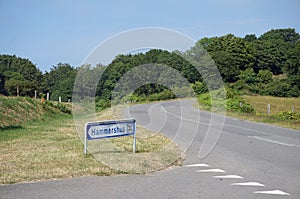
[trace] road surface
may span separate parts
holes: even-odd
[[[300,131],[293,130],[264,124],[249,122],[229,117],[224,117],[204,111],[199,111],[194,105],[194,100],[181,100],[179,104],[175,101],[138,105],[130,107],[123,115],[136,118],[138,123],[150,129],[159,131],[172,138],[186,151],[186,159],[183,167],[175,167],[162,171],[152,173],[148,175],[127,175],[107,177],[96,176],[31,183],[23,183],[11,185],[0,186],[0,198],[300,198]],[[210,138],[207,132],[212,133]],[[220,137],[218,137],[220,128]]]

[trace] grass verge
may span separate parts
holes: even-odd
[[[84,158],[82,151],[83,149],[82,145],[73,126],[72,117],[69,115],[56,115],[56,117],[44,117],[43,120],[29,123],[23,126],[23,128],[17,129],[0,131],[0,183],[4,184],[28,181],[33,181],[49,179],[56,179],[87,175],[110,175],[117,172],[111,170],[109,167],[101,164],[91,157]]]
[[[160,170],[173,165],[181,165],[183,158],[182,152],[176,144],[171,140],[160,133],[155,133],[138,125],[137,128],[137,132],[136,153],[132,154],[133,148],[133,137],[131,136],[108,139],[103,139],[90,141],[89,146],[89,152],[98,160],[104,164],[115,170],[121,171],[125,173],[136,173],[143,174],[158,170]],[[97,115],[99,120],[119,119],[122,107],[118,107],[116,108],[106,110]]]
[[[285,98],[281,97],[263,96],[255,96],[245,95],[240,98],[253,107],[255,112],[249,113],[244,113],[240,111],[228,110],[226,111],[226,115],[241,119],[253,121],[273,124],[279,126],[296,129],[300,130],[300,120],[294,120],[280,119],[276,116],[282,112],[290,112],[292,111],[300,113],[300,98]],[[200,103],[199,106],[200,109],[209,110],[211,109],[204,104]],[[270,113],[268,116],[267,107],[269,103],[271,108]]]
[[[291,112],[292,110],[295,112],[300,112],[300,98],[285,98],[281,97],[263,96],[243,96],[242,98],[253,107],[254,107],[255,113],[254,115],[250,114],[239,114],[238,117],[249,120],[260,122],[269,123],[280,126],[290,128],[296,129],[300,130],[300,121],[298,120],[284,120],[276,118],[276,115],[280,113],[281,112]],[[267,107],[269,103],[270,105],[270,115],[267,114]],[[236,113],[229,113],[229,115],[237,116],[236,115]],[[293,109],[294,106],[294,111]]]
[[[72,115],[55,112],[47,115],[47,112],[32,121],[14,126],[12,122],[8,127],[6,127],[0,130],[0,184],[7,184],[20,182],[46,180],[49,179],[60,179],[83,176],[96,175],[113,175],[127,173],[145,173],[165,168],[171,165],[177,164],[181,164],[181,152],[175,143],[161,134],[156,134],[138,126],[137,150],[137,154],[132,154],[132,137],[126,137],[107,140],[100,140],[90,143],[91,154],[86,157],[83,154],[83,146],[75,129]],[[107,110],[98,115],[99,119],[111,119],[110,110]],[[115,149],[106,148],[111,146]]]

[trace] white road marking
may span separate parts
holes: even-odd
[[[268,133],[260,130],[257,130],[250,128],[234,125],[227,124],[223,126],[225,127],[225,126],[229,127],[238,128],[254,132],[266,135],[270,135],[270,136],[274,135],[272,133]],[[205,123],[201,122],[186,118],[184,118],[168,111],[162,106],[162,108],[166,113],[170,114],[179,119],[180,119],[196,123],[200,125],[202,125],[210,127],[210,125]],[[248,123],[263,126],[270,126],[269,124],[257,123],[252,123],[254,122],[245,121]],[[284,129],[283,128],[283,127],[276,126],[272,126],[272,128]],[[246,120],[241,120],[236,118],[230,117],[228,117],[232,119],[233,120],[237,120],[244,121]],[[296,145],[296,144],[292,146],[299,147],[300,149],[300,145]],[[210,114],[215,114],[211,112]],[[201,109],[200,112],[199,114],[201,114]]]
[[[256,136],[247,136],[250,138],[259,140],[267,142],[281,145],[286,146],[292,147],[295,145],[291,144],[282,142],[266,138],[264,138]]]
[[[263,138],[256,136],[247,136],[247,137],[264,141],[271,143],[279,144],[284,146],[295,147],[300,148],[300,145],[292,144],[290,144],[278,141],[265,138]],[[195,124],[211,127],[211,125],[209,124],[204,123],[199,121],[195,121],[195,120],[182,117],[182,115],[180,116],[177,115],[168,111],[163,107],[161,107],[162,110],[168,114],[172,115],[176,118],[182,120],[184,120],[190,122],[197,123]],[[224,127],[225,126],[244,129],[247,130],[258,133],[270,136],[274,135],[273,134],[260,131],[253,129],[243,127],[234,125],[225,125],[224,123]],[[280,128],[282,127],[278,127],[276,128]],[[264,124],[263,124],[261,125],[266,125]]]
[[[207,169],[205,170],[198,170],[195,172],[209,172],[222,173],[227,172],[221,169]]]
[[[288,193],[284,192],[280,190],[273,190],[269,191],[256,191],[252,193],[256,193],[263,194],[278,195],[291,195]]]
[[[168,114],[169,114],[175,117],[176,118],[181,120],[190,122],[195,123],[199,125],[208,126],[209,126],[211,125],[198,121],[193,120],[195,119],[184,118],[181,114],[180,116],[176,114],[172,113],[168,111],[163,107],[161,109]]]
[[[207,167],[211,166],[203,163],[199,163],[201,164],[196,164],[184,165],[184,167]]]
[[[244,182],[242,183],[233,183],[230,185],[237,186],[257,186],[261,187],[265,186],[265,185],[258,182]]]
[[[213,176],[213,178],[217,178],[232,179],[243,179],[244,177],[237,175],[224,175],[220,176]]]

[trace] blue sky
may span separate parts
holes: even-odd
[[[188,35],[196,41],[204,37],[220,36],[230,33],[240,37],[250,34],[254,34],[258,36],[271,29],[292,27],[300,33],[300,0],[294,0],[189,0],[153,0],[149,1],[135,0],[120,1],[110,0],[105,1],[89,0],[25,0],[0,0],[0,54],[12,54],[29,59],[43,71],[48,70],[59,62],[68,63],[74,66],[79,66],[92,49],[98,44],[111,36],[127,30],[145,27],[159,27],[172,29]]]

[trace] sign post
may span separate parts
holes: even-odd
[[[85,125],[84,146],[84,155],[88,154],[87,153],[88,140],[100,139],[107,138],[119,137],[124,136],[133,136],[133,153],[135,153],[136,149],[136,120],[134,119],[125,119],[127,120],[109,121],[89,122]]]

